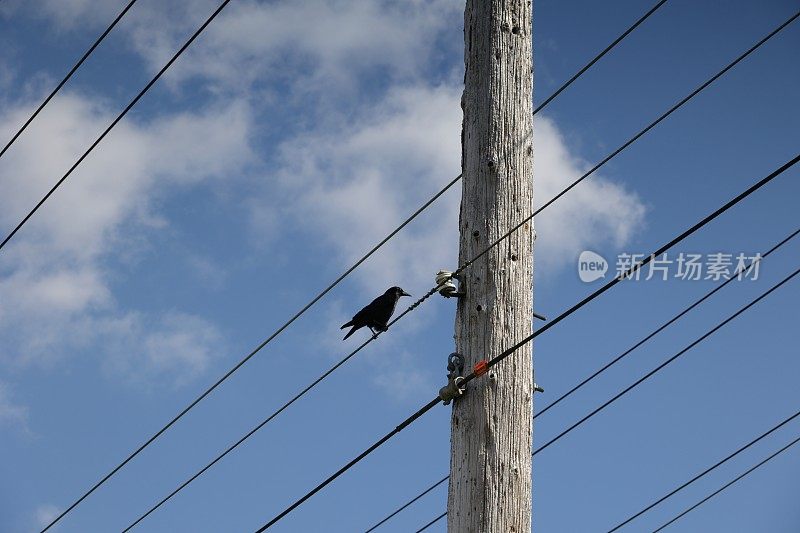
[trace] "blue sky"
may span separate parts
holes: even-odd
[[[0,255],[0,532],[36,531],[259,343],[460,170],[460,98],[463,73],[463,3],[450,0],[395,2],[262,2],[235,0]],[[608,409],[542,453],[534,461],[534,529],[541,531],[604,531],[798,409],[797,281],[793,281]],[[648,253],[797,154],[800,29],[795,23],[536,219],[536,311],[553,317],[599,286],[578,279],[576,258],[586,248],[613,260],[618,253]],[[453,302],[437,298],[427,302],[139,526],[144,531],[243,531],[255,529],[431,398],[444,379],[446,355],[452,351]],[[376,295],[395,283],[416,296],[431,288],[436,270],[455,267],[459,187],[455,187],[148,449],[58,524],[59,532],[118,531],[362,341],[363,334],[342,342],[338,326]],[[541,204],[795,12],[793,1],[670,2],[535,118],[535,203]],[[213,1],[140,1],[0,162],[0,227],[10,230],[216,6]],[[125,3],[113,0],[92,4],[79,0],[4,1],[0,6],[0,140],[7,140]],[[547,391],[535,401],[540,408],[714,286],[715,281],[627,281],[535,340],[536,379]],[[274,531],[362,531],[447,472],[450,411],[441,405],[286,518]],[[763,262],[758,280],[737,281],[559,407],[536,419],[534,441],[543,443],[798,267],[800,242],[792,241]],[[536,1],[534,8],[535,103],[541,101],[651,6],[649,2]],[[676,531],[798,531],[800,454],[793,449],[672,527]],[[761,253],[796,229],[800,170],[793,169],[677,247],[675,253]],[[792,439],[800,429],[795,422],[631,525],[630,532],[651,529]],[[384,526],[383,531],[413,531],[446,508],[444,485]]]

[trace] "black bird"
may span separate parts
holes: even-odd
[[[388,328],[387,324],[395,309],[397,301],[403,296],[412,296],[399,287],[395,286],[390,288],[383,294],[375,299],[369,304],[356,313],[352,319],[339,328],[342,329],[352,326],[352,329],[345,335],[344,340],[348,338],[357,330],[365,326],[372,330],[373,336],[377,335],[375,330],[382,331],[386,331]]]

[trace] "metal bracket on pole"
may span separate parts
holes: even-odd
[[[544,393],[544,388],[540,387],[534,380],[533,386],[534,392]],[[535,313],[537,312],[532,312],[532,316],[535,318],[540,320],[545,321],[548,319],[542,315]]]
[[[436,283],[439,293],[446,298],[454,297],[459,298],[466,296],[465,292],[459,290],[453,282],[452,279],[457,279],[460,283],[461,279],[459,275],[454,275],[451,271],[441,270],[437,272],[436,279]]]
[[[464,370],[464,359],[462,355],[457,353],[451,353],[448,357],[448,362],[447,366],[448,372],[448,384],[440,389],[439,396],[446,406],[453,400],[463,395],[465,391],[465,385],[462,384],[464,380],[463,374]]]

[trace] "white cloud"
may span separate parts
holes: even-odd
[[[38,315],[53,313],[64,314],[102,307],[109,303],[110,297],[108,289],[102,282],[102,275],[82,265],[83,267],[65,268],[54,267],[46,272],[41,272],[23,268],[16,270],[10,277],[0,278],[0,294],[5,305],[0,310],[0,320],[6,323],[12,319],[11,314],[21,313],[28,317],[45,318]]]
[[[121,0],[98,2],[91,0],[40,0],[35,4],[34,13],[39,16],[53,20],[56,28],[65,31],[83,27],[90,25],[105,26],[109,25],[128,2],[130,0]],[[12,0],[8,9],[12,11],[21,10],[29,3],[24,0]]]
[[[385,100],[365,110],[350,123],[301,135],[282,144],[280,178],[285,195],[280,202],[293,206],[284,212],[330,246],[341,264],[350,264],[397,226],[404,218],[460,171],[461,90],[457,87],[415,85],[391,90]],[[633,229],[643,220],[644,208],[636,195],[600,175],[591,176],[537,217],[537,268],[546,274],[574,259],[583,247],[609,241],[620,247],[631,237]],[[431,286],[433,274],[440,268],[456,266],[459,185],[446,195],[430,207],[424,216],[407,227],[355,274],[366,294],[377,293],[388,280],[408,287]],[[537,117],[534,134],[534,175],[537,206],[556,194],[584,172],[587,165],[572,153],[555,124],[547,117]]]
[[[49,504],[42,504],[37,507],[34,513],[36,527],[43,528],[50,524],[60,513],[59,507]]]
[[[11,396],[10,390],[7,384],[0,382],[0,427],[4,426],[15,427],[27,432],[29,431],[27,426],[28,418],[28,408],[15,402]]]
[[[365,110],[357,123],[302,135],[283,144],[279,177],[292,208],[286,212],[331,248],[342,263],[351,263],[386,235],[423,202],[457,174],[460,157],[459,136],[460,111],[456,91],[447,87],[427,88],[422,86],[393,90],[382,104]],[[381,253],[374,257],[357,272],[368,293],[376,292],[376,284],[382,287],[388,278],[406,287],[432,282],[432,268],[444,267],[452,262],[457,245],[454,218],[457,214],[457,184],[445,197],[432,206],[424,216],[424,222],[415,221],[394,238]]]
[[[45,358],[62,337],[81,347],[95,330],[129,339],[164,318],[168,324],[141,342],[137,359],[113,362],[114,369],[138,375],[136,366],[178,375],[177,368],[203,369],[213,355],[220,334],[199,318],[172,312],[156,318],[117,308],[103,259],[126,251],[135,232],[168,224],[156,204],[171,191],[234,176],[256,158],[249,148],[253,133],[250,116],[271,105],[264,92],[277,91],[297,115],[280,142],[262,198],[248,198],[255,233],[273,238],[291,223],[324,245],[336,264],[350,265],[460,171],[461,88],[455,84],[431,84],[426,78],[442,56],[437,39],[462,24],[463,3],[455,0],[380,2],[368,0],[238,1],[230,5],[167,75],[176,89],[198,78],[220,104],[203,112],[167,115],[143,124],[124,120],[4,253],[14,259],[0,258],[0,299],[25,312],[0,315],[0,336],[11,335],[28,358]],[[112,117],[106,104],[67,93],[56,99],[0,164],[0,183],[11,199],[0,216],[2,226],[13,224],[88,145]],[[643,220],[644,209],[637,196],[600,175],[591,177],[537,217],[537,270],[546,274],[575,259],[580,249],[608,242],[622,246],[631,236],[631,227]],[[456,266],[459,184],[354,274],[366,296],[382,291],[390,279],[411,291],[430,286],[436,269]],[[217,4],[212,0],[190,3],[154,2],[137,6],[119,29],[152,70],[163,64]],[[535,197],[538,206],[580,175],[587,166],[570,148],[553,121],[537,116],[534,135]],[[57,27],[69,31],[73,19],[94,9],[86,0],[46,1],[41,16],[51,17]],[[8,136],[33,108],[10,105],[0,119],[0,135]],[[205,257],[187,259],[199,276],[224,277]],[[121,3],[87,19],[95,25],[117,13]],[[47,320],[48,331],[35,335],[25,319]],[[240,98],[215,98],[220,92],[245,95]],[[169,362],[158,357],[165,351],[175,355]],[[55,5],[62,6],[65,14],[56,17]],[[41,146],[48,146],[48,157],[41,157]],[[458,49],[462,41],[447,38]]]
[[[427,372],[420,370],[415,356],[403,351],[399,352],[395,351],[387,354],[388,350],[381,350],[379,356],[384,360],[378,363],[373,356],[371,363],[373,368],[371,372],[375,386],[380,389],[390,391],[390,397],[397,403],[417,402],[420,397],[424,397],[429,394],[431,390],[436,390],[442,385],[436,383],[432,376]],[[391,364],[386,364],[387,355],[391,357]]]
[[[199,74],[222,81],[241,80],[243,73],[255,74],[269,72],[273,75],[290,65],[315,73],[317,79],[324,79],[329,90],[332,82],[347,84],[347,78],[358,71],[374,67],[388,67],[396,74],[407,75],[418,70],[433,52],[432,40],[441,27],[449,23],[461,21],[463,7],[456,1],[377,2],[372,0],[283,2],[264,3],[251,0],[235,3],[209,28],[201,50],[181,66],[183,75]],[[140,47],[148,57],[163,57],[164,53]]]
[[[0,59],[0,87],[4,92],[9,90],[15,77],[13,69],[9,65],[10,62],[8,58]]]
[[[171,383],[177,386],[184,385],[203,373],[212,361],[224,355],[225,345],[219,329],[211,323],[195,315],[172,311],[157,316],[132,313],[111,319],[98,319],[91,324],[96,336],[95,343],[105,347],[105,366],[112,374],[125,376],[129,381],[148,387],[154,384]]]
[[[355,88],[361,83],[352,76],[371,68],[383,68],[392,76],[408,76],[416,73],[427,63],[427,59],[441,53],[441,46],[436,46],[436,38],[447,28],[459,27],[463,19],[463,3],[456,0],[420,0],[388,1],[362,0],[282,0],[271,2],[252,0],[238,0],[228,5],[187,51],[184,57],[171,68],[167,76],[172,82],[197,77],[210,81],[218,88],[236,91],[248,89],[253,81],[266,77],[274,81],[289,82],[302,93],[330,91],[334,88]],[[161,1],[134,6],[118,30],[128,34],[132,48],[143,57],[152,71],[158,70],[219,5],[218,1],[202,0],[193,2]],[[103,3],[102,9],[88,0],[45,0],[34,15],[48,18],[61,31],[74,29],[77,20],[105,27],[122,7],[122,3]]]
[[[268,204],[330,250],[332,260],[343,267],[354,262],[460,171],[461,88],[448,85],[436,86],[415,85],[391,89],[384,100],[366,108],[349,122],[316,128],[282,143],[276,174],[258,205],[263,210]],[[608,242],[618,246],[624,245],[645,214],[638,197],[602,175],[591,176],[537,217],[537,276],[553,274],[566,263],[572,264],[582,248]],[[417,296],[433,285],[433,275],[439,268],[456,268],[460,185],[455,186],[351,276],[359,285],[365,303],[392,283],[401,285]],[[582,174],[588,166],[572,152],[556,125],[546,117],[537,117],[534,130],[534,174],[537,205],[542,204]],[[396,336],[384,337],[363,356],[377,388],[384,388],[401,373],[403,390],[392,390],[392,395],[402,400],[432,386],[433,378],[421,370],[410,355],[404,353]],[[334,301],[315,342],[338,353],[341,348],[339,325],[355,310]],[[425,328],[427,307],[408,316],[401,327],[408,333]],[[390,378],[384,359],[389,355],[393,358]]]
[[[5,361],[53,363],[70,350],[84,348],[121,324],[141,334],[152,319],[119,307],[111,288],[112,274],[106,267],[107,259],[130,253],[131,243],[138,234],[169,224],[158,209],[160,199],[174,191],[213,182],[225,187],[232,186],[247,165],[256,159],[249,147],[250,108],[238,100],[200,111],[169,114],[147,122],[122,121],[6,247],[0,258],[0,337],[6,346],[0,356]],[[91,101],[82,95],[66,93],[56,98],[3,158],[0,173],[4,209],[0,213],[0,226],[12,228],[114,117],[106,104]],[[210,347],[219,345],[219,333],[196,317],[168,312],[156,336],[141,335],[142,368],[151,373],[159,369],[180,381],[201,371],[208,364]],[[19,104],[0,115],[0,138],[6,138],[31,111],[33,104]],[[172,348],[169,359],[160,359],[154,351],[159,348]],[[202,265],[202,258],[194,256],[195,263]],[[186,352],[196,348],[196,358]]]
[[[141,125],[124,119],[81,165],[24,229],[24,242],[15,253],[40,255],[45,247],[50,260],[65,254],[78,261],[88,260],[104,251],[122,222],[152,223],[151,200],[157,186],[189,185],[213,178],[228,178],[253,158],[246,138],[249,127],[247,108],[239,101],[225,107],[209,110],[199,114],[184,113],[169,116]],[[75,94],[63,94],[38,118],[4,157],[0,170],[0,182],[9,196],[8,207],[0,212],[0,223],[11,228],[77,159],[113,118],[107,107]],[[0,134],[4,139],[33,110],[30,104],[13,109],[0,118]]]
[[[567,263],[576,261],[579,251],[609,243],[616,247],[624,246],[644,220],[645,208],[638,196],[606,178],[600,172],[589,177],[545,209],[535,220],[537,234],[536,251],[537,268],[544,269],[545,274]],[[534,122],[534,159],[535,207],[545,204],[593,166],[584,161],[572,152],[555,123],[546,117],[535,117]]]
[[[203,285],[207,289],[218,290],[222,288],[228,277],[228,272],[222,265],[208,258],[192,252],[186,252],[185,255],[186,264],[189,272],[193,274]]]

